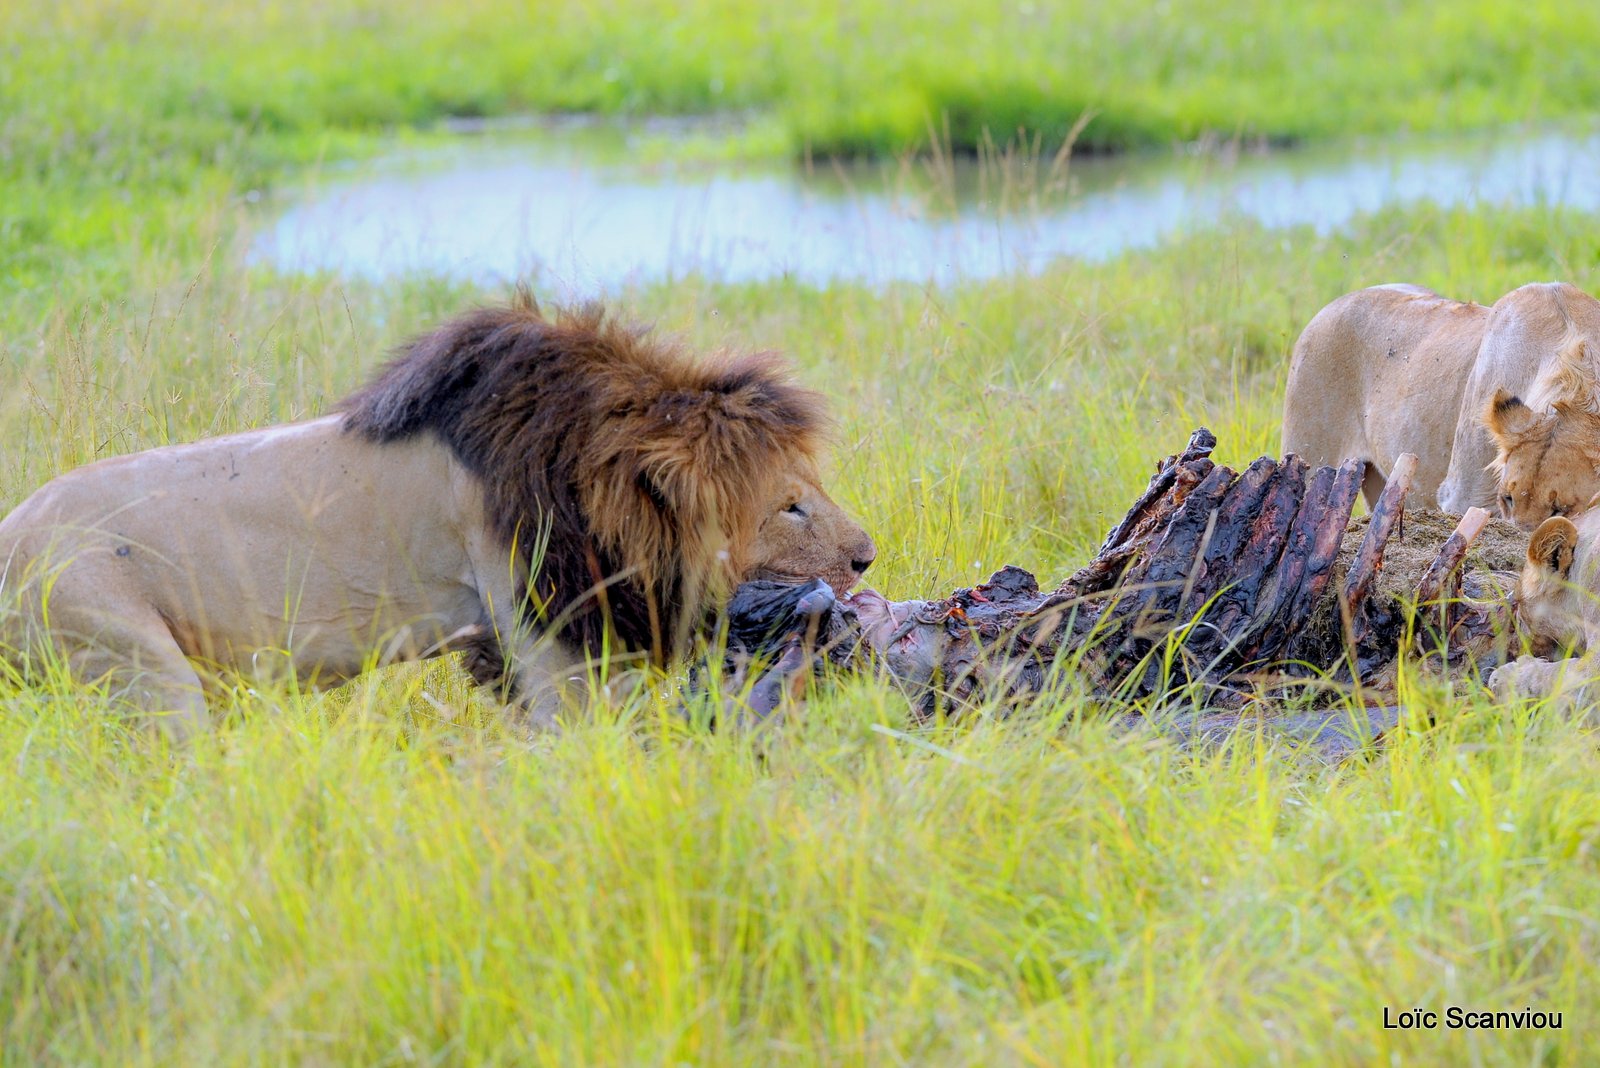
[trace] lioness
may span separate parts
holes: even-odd
[[[1600,303],[1569,284],[1525,284],[1500,299],[1492,308],[1451,300],[1415,285],[1384,285],[1346,294],[1319,311],[1294,346],[1284,409],[1282,447],[1316,463],[1338,463],[1350,457],[1369,461],[1364,493],[1370,506],[1399,453],[1417,453],[1416,491],[1421,502],[1458,515],[1474,505],[1496,510],[1529,531],[1547,516],[1574,512],[1600,489],[1600,352]]]
[[[816,471],[825,422],[820,396],[795,386],[775,355],[759,354],[698,361],[589,307],[545,317],[526,294],[511,305],[468,313],[412,343],[333,415],[96,462],[53,479],[0,522],[0,592],[9,608],[0,637],[18,654],[53,644],[81,679],[111,678],[180,737],[206,721],[201,676],[283,667],[311,685],[338,683],[377,663],[427,657],[465,645],[475,679],[500,683],[505,696],[549,715],[567,678],[591,656],[630,654],[659,663],[679,653],[710,607],[740,578],[824,579],[842,592],[856,583],[875,556],[873,541],[822,491]]]

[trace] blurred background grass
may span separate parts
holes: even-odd
[[[22,282],[48,286],[71,253],[75,270],[114,269],[107,247],[155,240],[193,242],[192,199],[257,189],[291,164],[358,150],[363,134],[457,117],[559,111],[655,114],[760,113],[760,150],[804,154],[895,153],[940,139],[960,151],[1025,130],[1057,145],[1083,122],[1075,143],[1096,151],[1163,144],[1208,134],[1283,142],[1351,133],[1462,129],[1591,113],[1600,96],[1600,9],[1548,2],[1274,4],[1172,0],[1136,5],[939,0],[910,11],[897,4],[612,1],[595,4],[320,0],[211,4],[180,0],[82,0],[63,4],[8,4],[0,15],[0,170],[8,200],[0,240],[0,267]]]
[[[530,748],[509,737],[448,664],[388,670],[330,695],[240,689],[211,737],[177,753],[126,725],[102,694],[61,680],[0,680],[0,1052],[5,1063],[1372,1063],[1584,1063],[1596,1037],[1596,749],[1582,726],[1488,705],[1479,691],[1406,685],[1407,726],[1384,755],[1326,770],[1241,735],[1232,753],[1195,757],[1146,736],[1120,737],[1070,694],[1043,701],[1008,723],[910,728],[899,695],[863,681],[820,696],[775,739],[686,733],[649,703],[608,710]],[[382,283],[281,273],[245,261],[253,195],[316,165],[373,152],[449,118],[574,109],[634,114],[744,112],[739,152],[790,155],[965,149],[1023,126],[1052,145],[1088,115],[1077,144],[1102,151],[1212,135],[1273,140],[1477,127],[1590,113],[1599,95],[1600,10],[1557,4],[1007,4],[865,5],[392,3],[87,3],[0,6],[0,508],[62,470],[106,455],[322,412],[405,336],[493,292],[430,276]],[[832,482],[880,541],[875,582],[895,596],[931,594],[1015,561],[1050,579],[1081,560],[1162,456],[1206,420],[1230,462],[1275,449],[1284,358],[1297,330],[1329,298],[1360,285],[1407,280],[1486,303],[1520,282],[1560,277],[1596,289],[1596,220],[1555,207],[1418,207],[1373,213],[1333,235],[1231,222],[1151,250],[951,287],[713,283],[693,277],[613,295],[620,307],[701,344],[781,347],[836,404],[841,431]],[[1383,1032],[1382,1006],[1564,1009],[1564,1032],[1480,1036]]]

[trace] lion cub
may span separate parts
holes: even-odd
[[[1600,695],[1600,595],[1600,510],[1593,501],[1575,521],[1558,515],[1543,521],[1531,537],[1517,591],[1517,616],[1532,635],[1536,650],[1554,655],[1564,651],[1578,655],[1562,660],[1526,655],[1497,669],[1490,677],[1490,686],[1498,696],[1551,697],[1567,711],[1593,706]]]

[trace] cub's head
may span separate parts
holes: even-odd
[[[1530,538],[1526,561],[1519,577],[1517,595],[1517,614],[1536,641],[1535,652],[1543,656],[1559,646],[1581,650],[1585,643],[1581,612],[1585,605],[1586,592],[1575,587],[1571,579],[1579,537],[1577,527],[1565,517],[1553,516],[1543,521]]]
[[[1577,404],[1560,399],[1539,413],[1503,388],[1496,390],[1486,411],[1485,422],[1499,450],[1489,469],[1497,478],[1500,515],[1531,531],[1547,518],[1572,515],[1582,511],[1600,491],[1600,416]]]

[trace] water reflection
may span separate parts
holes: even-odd
[[[615,127],[567,127],[463,137],[444,148],[404,154],[320,177],[258,236],[252,255],[290,270],[328,270],[377,278],[418,271],[488,282],[533,276],[543,287],[588,292],[698,271],[727,281],[788,277],[819,284],[836,279],[947,281],[1031,271],[1062,255],[1098,259],[1237,216],[1275,227],[1299,224],[1335,229],[1360,212],[1427,199],[1446,205],[1559,203],[1600,211],[1600,134],[1551,132],[1338,146],[1270,153],[1169,153],[1072,161],[1065,174],[1048,159],[801,167],[741,163],[641,165],[628,159],[629,131]]]

